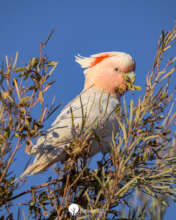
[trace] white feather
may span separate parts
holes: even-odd
[[[84,57],[78,54],[79,55],[75,56],[75,61],[80,64],[82,68],[89,68],[94,61],[95,59],[93,57],[89,57],[88,59],[88,57]]]

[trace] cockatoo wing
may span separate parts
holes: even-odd
[[[98,135],[105,135],[103,137],[104,141],[110,141],[112,137],[112,130],[116,122],[114,110],[119,103],[119,100],[101,91],[94,88],[90,88],[85,90],[68,104],[61,112],[51,126],[51,128],[47,130],[45,134],[38,139],[36,145],[33,146],[30,153],[32,155],[36,155],[34,162],[30,165],[22,175],[22,177],[40,172],[44,170],[56,162],[65,160],[66,153],[63,148],[74,140],[75,136],[80,134],[82,132],[88,132],[88,129],[95,129]],[[106,152],[110,149],[100,149],[97,143],[91,146],[91,155],[95,154],[99,151]],[[99,132],[103,129],[103,133]]]

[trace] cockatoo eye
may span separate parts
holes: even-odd
[[[121,71],[120,70],[117,66],[114,70],[117,72]]]

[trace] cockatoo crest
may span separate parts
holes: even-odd
[[[92,55],[89,57],[84,57],[78,54],[78,56],[75,56],[75,61],[81,65],[81,67],[86,69],[89,68],[93,67],[104,60],[105,59],[110,57],[117,56],[121,59],[124,55],[124,57],[129,59],[130,58],[131,60],[131,57],[125,53],[123,52],[102,52],[104,53],[100,53]],[[88,71],[85,70],[84,73],[86,74]],[[129,60],[125,59],[126,60],[128,61]]]
[[[76,56],[75,59],[76,57],[75,61],[80,64],[82,68],[89,68],[94,66],[99,63],[106,58],[110,57],[111,55],[108,53],[98,53],[100,54],[93,55],[89,57],[84,57],[80,55]]]

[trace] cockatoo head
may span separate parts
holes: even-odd
[[[88,58],[83,57],[79,56],[76,56],[76,62],[78,62],[81,66],[81,67],[85,68],[84,75],[85,73],[85,84],[84,89],[86,89],[90,87],[94,87],[108,93],[113,96],[121,95],[120,96],[130,89],[134,89],[133,82],[134,84],[135,78],[135,62],[130,55],[123,52],[106,52],[102,53],[96,54]]]

